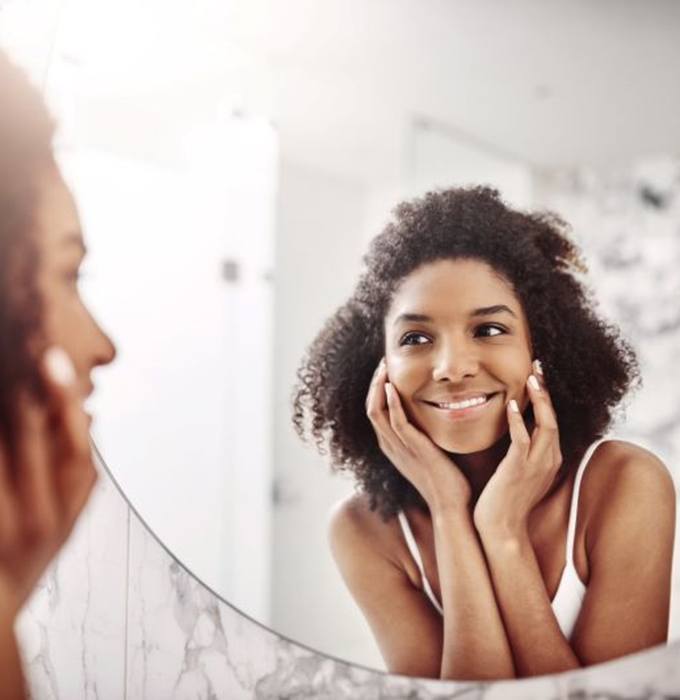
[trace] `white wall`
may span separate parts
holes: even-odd
[[[413,194],[421,194],[430,189],[458,186],[489,185],[498,189],[504,201],[513,206],[522,207],[530,206],[533,196],[533,173],[528,163],[451,131],[442,125],[414,122],[409,135],[411,156],[407,173],[409,188]]]
[[[63,160],[78,198],[90,253],[85,266],[83,295],[119,346],[118,360],[103,373],[91,405],[97,420],[92,431],[98,446],[133,506],[169,548],[201,580],[250,614],[266,621],[269,615],[271,406],[271,285],[266,276],[273,262],[273,211],[276,165],[276,138],[271,131],[238,119],[219,130],[227,142],[218,143],[214,132],[204,132],[209,140],[208,158],[200,158],[182,169],[162,167],[137,159],[80,151]],[[239,277],[231,283],[223,277],[223,261],[236,261]],[[194,157],[201,148],[194,142]]]
[[[349,295],[356,280],[360,259],[365,247],[365,220],[367,192],[361,185],[313,171],[284,160],[281,167],[276,244],[275,303],[274,416],[274,468],[281,500],[273,511],[272,626],[277,632],[326,652],[382,668],[382,661],[360,612],[346,590],[332,559],[326,539],[326,524],[330,508],[337,500],[352,490],[351,482],[337,475],[331,475],[325,459],[299,441],[291,427],[290,398],[296,370],[305,350],[325,320]]]

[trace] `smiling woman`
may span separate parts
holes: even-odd
[[[461,679],[509,678],[560,672],[608,660],[667,641],[675,508],[674,486],[666,468],[654,455],[631,443],[604,438],[618,404],[639,377],[635,355],[614,328],[596,316],[586,289],[576,276],[586,268],[557,217],[512,211],[489,188],[475,188],[440,191],[398,206],[395,220],[373,243],[354,294],[329,321],[313,343],[299,371],[294,420],[298,432],[329,446],[334,467],[352,471],[361,492],[336,507],[330,526],[331,549],[346,583],[369,623],[390,671],[411,675]]]

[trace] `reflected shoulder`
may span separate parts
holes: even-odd
[[[332,544],[346,539],[363,538],[377,527],[376,519],[380,517],[370,509],[368,497],[363,494],[353,494],[338,501],[332,508],[329,514],[328,525],[329,536]]]
[[[594,474],[592,481],[598,482],[601,488],[606,492],[611,488],[631,488],[634,483],[638,486],[648,486],[667,491],[674,491],[673,479],[669,470],[662,460],[649,450],[629,441],[619,440],[607,440],[599,445],[592,457],[592,464],[587,467],[586,475]]]
[[[345,553],[354,557],[365,556],[369,554],[378,555],[382,558],[392,559],[394,547],[394,533],[393,523],[384,521],[377,511],[371,510],[368,496],[361,494],[354,494],[342,499],[333,506],[329,515],[328,526],[328,535],[331,548],[336,560]]]
[[[598,446],[584,475],[583,486],[584,497],[589,501],[591,514],[589,532],[590,548],[595,545],[601,532],[613,520],[629,523],[631,527],[644,520],[658,521],[660,525],[665,522],[668,527],[675,521],[675,486],[670,471],[661,459],[652,452],[631,442],[620,440],[608,440]]]

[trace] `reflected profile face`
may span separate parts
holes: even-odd
[[[49,345],[57,345],[67,352],[73,362],[76,373],[78,388],[84,400],[93,391],[94,385],[91,375],[94,368],[110,363],[115,358],[115,348],[112,342],[96,322],[81,298],[78,285],[80,268],[86,253],[78,212],[72,195],[54,164],[50,164],[40,170],[37,182],[37,201],[35,215],[35,237],[39,253],[38,288],[43,301],[44,315],[44,332]]]
[[[484,262],[470,259],[446,259],[423,265],[406,277],[396,290],[385,320],[385,353],[388,377],[397,390],[409,419],[441,448],[449,452],[467,454],[488,449],[507,433],[506,404],[514,398],[523,412],[527,405],[526,381],[532,370],[531,340],[527,321],[520,302],[508,281]]]

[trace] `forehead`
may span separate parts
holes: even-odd
[[[433,317],[445,317],[458,314],[465,314],[474,309],[503,303],[520,315],[522,311],[521,305],[509,282],[486,263],[476,260],[459,259],[461,260],[442,260],[426,264],[416,269],[405,278],[396,290],[387,317],[392,317],[404,312],[414,312],[425,313]]]
[[[37,197],[35,213],[35,222],[40,246],[50,252],[64,248],[66,244],[71,245],[76,244],[82,248],[82,236],[80,232],[81,225],[74,198],[55,165],[49,165],[40,169],[37,175]]]

